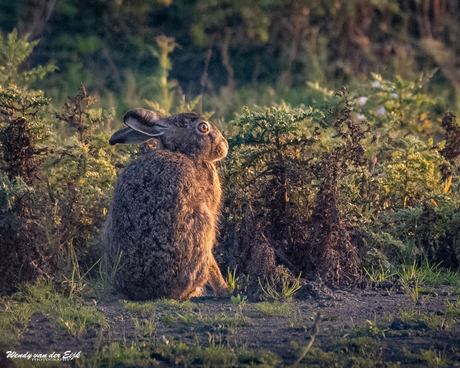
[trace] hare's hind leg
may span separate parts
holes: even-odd
[[[213,289],[216,296],[225,296],[229,295],[228,288],[227,290],[227,285],[216,262],[214,258],[215,257],[211,255],[210,259],[209,270],[209,280],[210,284]]]

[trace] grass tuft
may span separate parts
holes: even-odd
[[[270,316],[278,316],[289,317],[296,309],[294,305],[286,302],[282,303],[278,301],[273,302],[275,303],[264,302],[258,303],[253,306],[262,313],[262,315],[269,317]]]

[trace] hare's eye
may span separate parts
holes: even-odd
[[[203,122],[199,124],[197,128],[200,133],[207,133],[209,130],[209,125],[207,123]]]

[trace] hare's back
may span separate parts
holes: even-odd
[[[147,240],[152,241],[152,233],[158,243],[166,242],[171,237],[170,233],[177,222],[177,214],[194,201],[194,193],[195,171],[194,166],[190,159],[181,154],[164,150],[154,150],[129,164],[120,176],[115,189],[111,214],[113,227],[117,232],[120,245],[124,248],[135,242],[140,247],[142,242]]]

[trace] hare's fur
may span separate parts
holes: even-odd
[[[209,282],[218,296],[226,293],[226,284],[212,254],[212,248],[215,241],[221,190],[215,161],[226,156],[228,145],[215,126],[206,121],[211,131],[204,135],[194,129],[203,118],[192,114],[179,115],[168,118],[160,118],[144,109],[135,110],[134,118],[147,126],[148,139],[157,134],[160,148],[147,153],[128,165],[120,176],[114,194],[113,202],[104,230],[104,244],[108,263],[114,268],[119,258],[119,263],[116,267],[115,286],[120,293],[133,300],[143,300],[164,297],[183,299],[198,295],[202,286]],[[135,138],[126,140],[123,132],[122,143],[139,142],[139,130],[133,131]],[[160,132],[151,128],[150,124],[160,126]],[[112,138],[118,143],[117,131]],[[147,116],[146,122],[141,120]]]

